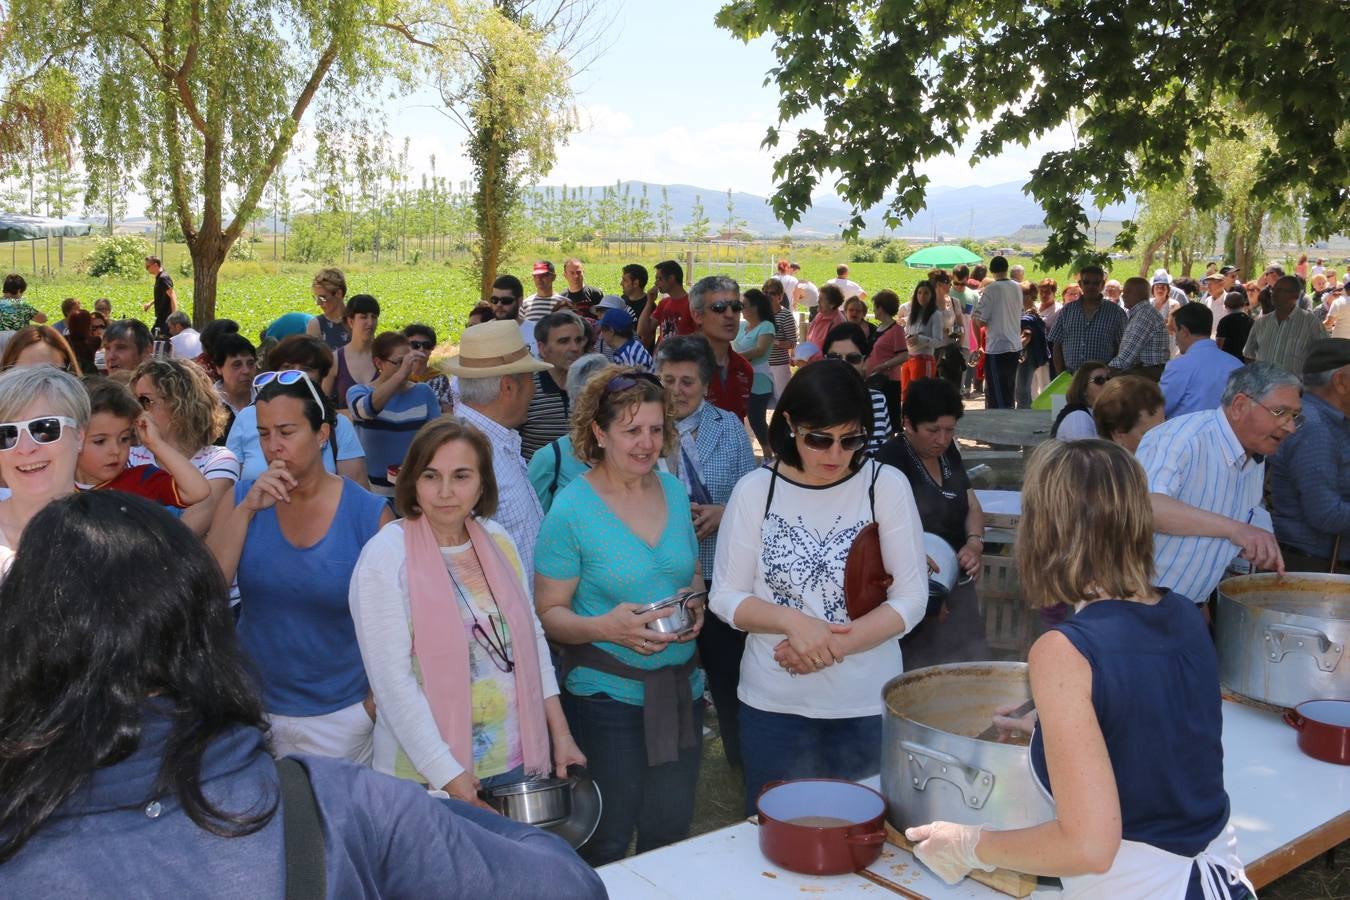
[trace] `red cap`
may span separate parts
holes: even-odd
[[[546,261],[535,262],[533,267],[532,274],[537,275],[555,274],[555,269],[553,263]]]

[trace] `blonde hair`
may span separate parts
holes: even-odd
[[[147,360],[136,369],[129,382],[133,386],[141,377],[149,377],[167,405],[178,443],[193,448],[193,452],[213,442],[224,431],[229,415],[211,381],[202,368],[192,361],[169,358]]]
[[[336,268],[323,268],[314,277],[312,285],[330,288],[339,291],[345,301],[347,290],[347,286],[343,272]]]
[[[1028,605],[1033,608],[1090,601],[1104,596],[1121,599],[1140,598],[1150,594],[1153,574],[1153,516],[1146,475],[1137,461],[1121,446],[1093,438],[1069,442],[1049,441],[1040,445],[1028,461],[1022,494],[1022,510],[1016,545],[1016,556],[1020,583]]]
[[[570,423],[574,455],[582,462],[593,464],[603,459],[604,451],[596,438],[591,425],[595,424],[603,431],[622,416],[634,415],[641,404],[652,402],[661,404],[664,419],[662,455],[669,454],[674,447],[677,439],[674,423],[673,404],[668,392],[657,382],[648,380],[651,376],[640,368],[612,365],[592,373],[573,406]],[[627,376],[634,381],[633,385],[610,391],[609,386],[614,379]]]

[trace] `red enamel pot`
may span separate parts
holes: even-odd
[[[1306,754],[1316,759],[1342,765],[1350,765],[1350,700],[1311,700],[1299,704],[1284,715],[1284,721],[1299,732],[1298,746]]]
[[[759,845],[764,856],[777,865],[790,871],[813,875],[845,874],[865,869],[879,858],[886,838],[884,826],[885,800],[877,791],[849,781],[829,779],[804,779],[769,784],[757,799]]]

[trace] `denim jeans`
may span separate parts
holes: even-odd
[[[595,834],[578,852],[587,862],[596,867],[623,858],[636,829],[638,853],[650,851],[686,838],[690,830],[702,751],[703,705],[698,699],[693,706],[697,746],[681,751],[678,761],[654,767],[647,764],[642,707],[613,700],[607,695],[577,696],[565,691],[562,700],[573,735],[587,759],[587,768],[598,785],[604,809]]]
[[[747,815],[755,815],[757,798],[766,784],[774,781],[801,778],[835,778],[855,780],[878,774],[880,767],[882,719],[881,715],[838,719],[822,719],[763,711],[742,703],[740,713],[742,755],[744,770]]]
[[[524,764],[522,764],[509,771],[493,776],[489,776],[480,780],[480,789],[487,790],[504,785],[520,783],[525,780]]]
[[[1023,360],[1018,366],[1016,374],[1015,387],[1016,409],[1032,409],[1033,397],[1033,381],[1040,366],[1032,367],[1030,360]]]
[[[767,410],[775,395],[771,391],[764,393],[750,393],[749,398],[747,419],[763,454],[771,455],[768,442]]]

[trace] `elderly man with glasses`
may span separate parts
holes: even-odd
[[[738,335],[743,304],[738,283],[728,276],[708,276],[695,283],[689,292],[690,310],[700,332],[712,347],[716,367],[707,392],[708,401],[742,419],[747,416],[754,373],[750,362],[731,348],[731,342]]]
[[[1302,388],[1299,378],[1272,364],[1256,362],[1235,370],[1229,377],[1219,408],[1180,415],[1147,432],[1136,454],[1148,475],[1155,517],[1155,583],[1180,593],[1198,604],[1206,603],[1232,561],[1239,555],[1257,567],[1283,572],[1284,565],[1274,534],[1251,523],[1267,518],[1261,506],[1266,460],[1303,423]]]

